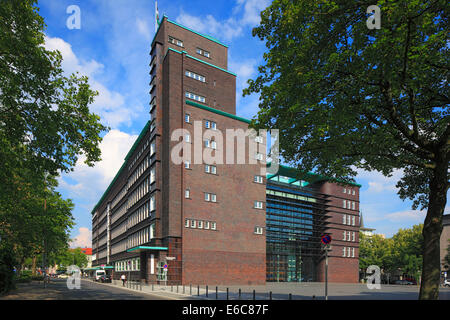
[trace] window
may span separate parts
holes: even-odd
[[[216,194],[206,193],[204,193],[205,197],[205,201],[210,202],[216,202]]]
[[[189,219],[185,219],[185,227],[189,227],[190,223]]]
[[[210,140],[206,140],[205,139],[204,144],[206,148],[210,147]]]
[[[150,172],[150,183],[151,183],[155,182],[156,172],[156,171],[155,167],[153,167]]]
[[[355,226],[355,216],[352,216],[352,226]]]
[[[206,163],[205,168],[205,173],[210,173],[210,165],[207,165]]]
[[[345,257],[346,255],[346,247],[343,247],[343,255],[341,256]]]
[[[255,175],[254,178],[254,182],[259,183],[261,183],[262,185],[263,181],[263,177],[258,175]]]
[[[211,222],[211,230],[216,230],[216,222]]]
[[[213,149],[217,149],[217,145],[216,141],[211,141],[211,148]]]
[[[208,58],[210,58],[210,52],[204,50],[200,48],[197,48],[196,51],[197,54],[202,55]]]
[[[205,128],[210,128],[210,121],[206,120],[205,123]]]
[[[150,201],[150,211],[154,211],[155,209],[155,196],[153,196],[155,195],[151,196]]]
[[[195,220],[191,220],[191,228],[196,228],[196,221]]]
[[[217,129],[217,125],[215,121],[214,123],[212,120],[211,125],[211,129],[216,130]]]
[[[343,200],[343,208],[346,209],[346,200]]]
[[[190,169],[190,161],[186,161],[185,160],[184,165],[186,169]]]
[[[171,43],[181,47],[183,47],[183,41],[177,39],[170,36],[169,35],[169,40],[168,38],[169,43]]]
[[[185,95],[187,98],[195,100],[200,102],[205,103],[206,99],[205,97],[194,94],[190,92],[186,92]]]
[[[343,231],[343,241],[347,240],[346,239],[346,231]]]
[[[256,153],[255,158],[257,160],[258,160],[262,161],[263,159],[263,154],[259,153]]]
[[[343,222],[341,223],[346,224],[346,215],[343,215]]]
[[[254,208],[259,209],[263,209],[263,202],[259,201],[255,201],[254,204]]]
[[[201,229],[203,228],[203,221],[198,221],[198,228]]]
[[[259,143],[263,143],[263,137],[261,136],[256,136],[255,141],[255,142]]]
[[[256,226],[254,232],[256,234],[263,234],[263,228],[261,227]]]
[[[216,122],[208,120],[205,120],[205,128],[209,129],[213,129],[215,130],[217,129],[217,125]]]
[[[185,192],[185,198],[190,198],[190,189],[186,189]]]
[[[202,82],[206,82],[206,78],[205,77],[190,71],[185,71],[185,74],[186,76]]]
[[[352,201],[352,210],[355,210],[355,203],[356,202]]]
[[[355,195],[355,190],[353,189],[352,191],[352,195]]]
[[[346,188],[344,188],[343,191],[343,193],[346,193]]]
[[[150,146],[150,155],[153,155],[156,151],[156,141],[153,141]]]
[[[349,230],[347,233],[347,241],[350,241],[351,239],[351,233]]]
[[[347,217],[347,225],[351,225],[351,217],[349,214]]]
[[[355,248],[352,248],[352,256],[354,259],[355,255]]]
[[[185,135],[185,141],[189,143],[191,142],[190,138],[190,134],[189,133]]]
[[[212,174],[216,174],[217,173],[217,169],[216,166],[211,166],[211,172]]]
[[[352,232],[352,241],[355,242],[355,232]]]
[[[185,114],[185,121],[186,123],[190,123],[190,115],[189,114]]]
[[[209,221],[205,221],[204,225],[204,229],[210,229],[210,222]]]

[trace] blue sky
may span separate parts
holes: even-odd
[[[39,0],[39,7],[46,24],[46,48],[60,50],[64,58],[63,67],[67,73],[78,71],[89,76],[92,87],[100,93],[91,109],[102,117],[102,122],[113,129],[105,135],[101,147],[103,160],[91,168],[83,164],[81,158],[74,171],[61,176],[59,190],[64,197],[73,199],[75,206],[74,213],[76,225],[71,235],[75,240],[73,246],[90,246],[91,211],[119,169],[127,152],[148,120],[149,100],[149,48],[154,35],[154,0],[82,0]],[[217,38],[229,46],[229,70],[237,74],[237,115],[251,119],[258,111],[258,97],[254,95],[243,98],[242,92],[247,80],[257,75],[257,66],[262,63],[262,56],[265,51],[265,44],[251,35],[251,29],[259,23],[259,12],[268,5],[269,0],[235,0],[197,1],[159,0],[158,4],[159,12],[184,25]],[[402,172],[397,170],[391,178],[384,178],[380,173],[360,171],[356,181],[362,185],[360,200],[366,226],[377,228],[376,232],[391,236],[400,228],[410,227],[423,221],[424,213],[412,211],[410,202],[402,202],[396,194],[395,184]],[[67,29],[66,22],[70,15],[65,11],[69,5],[78,5],[81,11],[81,29]]]

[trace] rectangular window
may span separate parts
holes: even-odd
[[[346,239],[346,231],[343,231],[343,241],[347,240]]]
[[[157,168],[153,167],[150,172],[150,183],[156,182],[155,181],[156,177],[156,169]]]
[[[210,165],[205,165],[205,173],[210,173],[211,172],[211,168]]]
[[[347,241],[351,241],[351,233],[349,230],[347,233]]]
[[[346,255],[346,247],[343,247],[342,251],[343,249],[343,255],[341,256],[345,257]]]
[[[217,125],[216,122],[211,121],[211,129],[216,130],[217,129]]]
[[[194,94],[190,92],[186,92],[185,95],[187,98],[195,100],[200,102],[205,103],[206,99],[205,97]]]
[[[217,149],[217,145],[216,141],[211,141],[211,148],[213,149]]]
[[[206,78],[205,77],[190,71],[185,71],[185,74],[186,76],[202,82],[206,82]]]
[[[216,194],[211,194],[211,202],[216,202]]]
[[[211,172],[212,174],[216,174],[217,172],[217,167],[215,166],[211,166]]]
[[[263,228],[261,227],[256,226],[254,232],[256,234],[263,234]]]
[[[343,222],[341,223],[346,224],[347,219],[346,221],[346,215],[343,215]]]
[[[354,259],[355,255],[355,248],[352,248],[352,256]]]
[[[205,201],[210,201],[210,193],[204,193],[204,195],[205,197],[204,196]]]
[[[153,196],[155,195],[151,196],[150,201],[150,211],[154,211],[155,209],[155,196]]]
[[[197,48],[196,51],[197,54],[202,55],[208,58],[210,58],[210,52],[204,50],[200,48]]]
[[[204,140],[204,146],[207,148],[211,147],[210,146],[210,140]]]
[[[354,196],[355,194],[355,190],[353,188],[352,193]]]
[[[185,192],[185,198],[190,198],[190,189],[186,189]]]
[[[211,222],[211,230],[216,230],[216,222]]]
[[[185,141],[189,143],[191,142],[190,139],[190,134],[186,134],[185,137]]]
[[[346,209],[346,200],[343,200],[343,208]]]
[[[259,183],[263,183],[263,177],[258,175],[255,175],[254,178],[254,182]]]
[[[205,221],[204,224],[204,229],[210,229],[210,222],[209,221]]]
[[[355,210],[355,202],[352,202],[352,210]]]
[[[189,114],[185,114],[185,121],[186,123],[190,123],[190,115]]]
[[[203,228],[203,221],[198,221],[198,228],[201,229]]]
[[[255,141],[255,142],[259,143],[263,143],[263,137],[261,136],[256,136]]]
[[[352,226],[355,226],[355,216],[352,216]]]
[[[259,201],[255,201],[254,204],[254,208],[261,209],[263,209],[263,202]]]
[[[205,123],[205,128],[210,128],[211,125],[209,120],[206,120]]]
[[[183,41],[177,39],[170,36],[169,36],[168,40],[170,44],[171,43],[174,44],[178,46],[183,47]]]
[[[195,220],[191,220],[191,228],[196,228],[196,221]]]
[[[187,227],[187,229],[190,225],[190,220],[189,219],[185,219],[185,227]]]
[[[259,153],[256,153],[255,158],[257,160],[258,160],[262,161],[263,159],[263,154]]]
[[[156,141],[154,141],[151,143],[150,150],[150,155],[153,155],[156,151]]]
[[[186,169],[190,169],[190,161],[186,161],[185,160],[184,165]]]
[[[349,214],[347,217],[347,225],[351,225],[351,217]]]
[[[344,188],[343,191],[343,193],[346,193],[346,188]]]
[[[355,242],[355,232],[352,232],[352,241]]]

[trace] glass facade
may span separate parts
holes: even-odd
[[[313,190],[299,185],[280,182],[280,178],[274,181],[268,178],[266,192],[266,226],[267,260],[267,281],[282,282],[295,282],[316,281],[316,266],[321,256],[322,256],[320,238],[325,229],[326,220],[325,211],[325,200]]]

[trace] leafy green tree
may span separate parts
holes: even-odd
[[[359,258],[360,268],[365,270],[371,265],[376,265],[380,267],[384,271],[392,269],[392,260],[393,244],[392,239],[385,239],[380,235],[376,234],[372,236],[368,236],[360,232],[359,245]]]
[[[59,265],[61,267],[66,268],[71,265],[75,265],[81,268],[86,267],[88,262],[86,255],[82,252],[81,248],[77,248],[73,249],[67,249],[65,250],[55,258],[55,263]]]
[[[449,137],[450,129],[448,76],[450,71],[448,37],[448,0],[427,1],[423,0],[377,1],[381,11],[381,29],[368,30],[366,23],[368,16],[366,11],[371,1],[276,0],[261,13],[261,24],[253,30],[253,35],[265,41],[268,51],[264,55],[264,64],[259,67],[259,76],[251,81],[243,94],[260,93],[260,110],[252,125],[256,128],[279,129],[280,152],[284,159],[304,172],[314,170],[318,173],[350,182],[357,173],[356,168],[379,171],[388,177],[395,169],[403,169],[403,176],[397,184],[400,198],[413,200],[413,208],[427,208],[423,231],[424,243],[422,278],[419,299],[439,299],[439,240],[442,229],[442,218],[447,199],[450,151]]]
[[[412,275],[415,275],[417,279],[422,266],[423,258],[422,254],[423,250],[423,237],[422,233],[423,229],[423,224],[416,225],[409,229],[400,229],[393,237],[393,261],[394,265],[402,270],[402,272]]]

